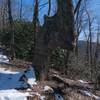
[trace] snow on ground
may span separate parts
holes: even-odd
[[[95,98],[95,100],[100,100],[100,97],[97,96],[88,91],[84,91],[84,94],[87,96]]]
[[[77,80],[80,82],[84,84],[88,84],[89,82],[82,80]]]
[[[29,88],[33,85],[36,85],[37,84],[36,81],[34,70],[31,66],[30,68],[23,72],[15,72],[8,70],[5,68],[0,68],[0,100],[27,100],[27,99],[26,97],[31,95],[27,92],[23,93],[22,93],[16,90],[17,87],[17,89],[20,88]],[[26,78],[26,80],[23,79]]]
[[[44,86],[44,90],[45,92],[48,91],[52,91],[54,94],[55,98],[55,100],[64,100],[62,96],[60,94],[56,93],[55,94],[54,91],[51,87],[47,86]]]
[[[0,100],[27,100],[27,96],[31,96],[30,95],[28,92],[24,93],[22,93],[14,89],[10,89],[8,90],[0,90]]]
[[[94,98],[96,99],[94,100],[100,100],[100,97],[97,96],[92,93],[93,92],[87,91],[83,91],[82,93],[87,96]],[[77,80],[83,84],[87,84],[90,83],[82,80],[81,80]]]
[[[9,63],[9,60],[7,56],[5,55],[0,54],[0,63]]]
[[[55,100],[64,100],[63,97],[59,94],[55,94]]]
[[[82,83],[86,83],[88,82],[81,80],[77,80]]]
[[[87,91],[83,91],[83,94],[87,96],[95,98],[95,100],[100,100],[100,97],[97,96],[92,93],[93,92]],[[81,80],[77,80],[83,84],[88,84],[88,82]]]
[[[31,67],[28,69],[27,70],[25,73],[25,74],[28,79],[28,85],[29,83],[32,87],[32,85],[36,85],[37,84],[36,81],[35,72],[33,68]]]
[[[18,88],[27,88],[30,84],[30,86],[35,85],[36,85],[36,80],[33,68],[27,69],[29,70],[25,73],[26,72],[14,72],[7,70],[3,68],[0,68],[0,90],[4,90]],[[21,77],[25,76],[26,76],[27,80],[25,83],[25,81],[20,79]]]
[[[45,86],[44,89],[45,92],[50,90],[51,91],[53,92],[53,89],[49,86]]]
[[[88,91],[84,91],[84,93],[86,96],[90,96],[91,98],[92,94],[92,93]]]

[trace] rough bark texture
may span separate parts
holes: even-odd
[[[35,41],[36,43],[34,59],[34,65],[38,67],[35,68],[40,71],[38,72],[42,71],[42,73],[46,73],[44,72],[47,71],[47,69],[43,67],[47,66],[45,67],[47,67],[48,63],[48,58],[52,50],[57,49],[55,48],[60,47],[66,49],[71,50],[73,49],[73,45],[75,36],[74,31],[74,18],[73,9],[72,0],[57,0],[58,9],[54,16],[50,17],[46,16],[44,18],[44,24],[40,33],[39,31],[36,35],[36,41]]]
[[[50,77],[56,81],[63,83],[68,86],[74,88],[85,90],[90,89],[94,89],[88,84],[90,83],[82,83],[78,81],[73,80],[61,77],[61,76],[54,74],[53,73]]]
[[[53,49],[59,47],[67,49],[71,49],[73,48],[72,44],[73,46],[74,38],[74,21],[73,8],[72,1],[70,0],[57,0],[58,9],[54,16],[51,17],[45,16],[44,20],[45,19],[44,27],[45,31],[44,34],[45,32],[44,37],[44,45],[48,45],[48,48]]]

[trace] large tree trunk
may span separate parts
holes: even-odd
[[[67,75],[68,65],[67,65],[68,63],[69,51],[73,50],[74,45],[75,41],[75,35],[76,35],[74,31],[74,18],[73,7],[72,0],[57,0],[57,7],[58,7],[57,11],[54,16],[50,17],[46,16],[45,19],[44,27],[45,31],[44,39],[44,43],[48,45],[48,49],[52,50],[51,51],[53,50],[57,48],[58,47],[60,47],[64,49],[67,49],[67,52],[68,54],[66,54],[65,61],[64,60],[65,64],[65,71],[64,71]],[[51,53],[50,51],[50,54],[47,55],[49,56],[51,55]]]
[[[38,0],[35,0],[34,12],[33,19],[33,25],[34,29],[33,36],[33,42],[31,50],[32,49],[33,66],[35,69],[36,75],[39,79],[40,78],[43,66],[44,66],[44,60],[45,56],[44,52],[45,48],[43,46],[42,39],[43,41],[42,37],[43,39],[43,34],[40,34],[39,30],[39,26],[38,11],[38,7],[39,3],[38,5]]]
[[[74,31],[74,18],[73,9],[72,0],[57,0],[57,3],[58,9],[54,16],[51,17],[45,16],[45,20],[44,24],[42,28],[43,32],[42,30],[41,33],[38,32],[35,37],[36,37],[36,43],[35,48],[34,59],[33,64],[34,64],[36,69],[37,69],[39,73],[42,73],[41,77],[42,76],[43,80],[45,75],[46,76],[48,72],[48,67],[47,69],[48,63],[48,59],[50,55],[52,50],[58,47],[60,47],[66,49],[71,50],[73,49],[73,45],[75,36]],[[49,52],[50,50],[50,54]]]
[[[50,17],[46,16],[45,17],[44,27],[45,31],[44,38],[45,36],[44,43],[46,43],[50,49],[53,49],[59,46],[66,49],[67,47],[67,49],[71,49],[73,48],[74,36],[75,38],[74,29],[74,19],[73,8],[72,1],[70,0],[57,0],[57,7],[58,7],[57,11],[54,16]]]

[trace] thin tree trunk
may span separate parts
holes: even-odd
[[[100,88],[100,82],[98,78],[100,78],[100,74],[98,74],[98,70],[97,66],[98,68],[98,63],[99,51],[100,47],[99,46],[100,34],[100,33],[97,33],[97,40],[95,53],[94,58],[94,65],[93,63],[95,73],[94,76],[95,76],[95,80],[97,84],[95,84],[95,89]],[[98,30],[98,32],[99,32],[99,31]]]
[[[33,43],[32,47],[33,57],[32,57],[34,60],[34,56],[36,47],[36,42],[37,38],[36,37],[37,31],[36,31],[39,23],[38,16],[38,0],[35,0],[34,15],[33,16],[33,26],[34,30],[33,35]]]
[[[13,21],[11,7],[11,0],[6,1],[8,2],[8,14],[9,26],[9,32],[12,34],[11,39],[11,59],[13,60],[15,56],[14,43],[14,38],[13,25]]]
[[[23,5],[22,4],[23,0],[21,0],[20,7],[20,20],[22,20],[22,7]]]
[[[51,0],[48,0],[49,4],[48,15],[49,16],[50,16],[51,6]]]
[[[92,34],[91,29],[91,25],[90,16],[89,18],[89,39],[90,37],[89,42],[89,44],[90,48],[89,46],[90,57],[90,61],[91,73],[91,81],[93,78],[93,69],[92,65],[93,67],[92,62]]]

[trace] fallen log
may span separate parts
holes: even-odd
[[[94,89],[88,84],[82,83],[78,81],[73,80],[62,77],[61,76],[56,74],[52,74],[51,76],[50,74],[50,79],[54,79],[53,80],[58,82],[59,83],[63,83],[65,87],[66,86],[76,89],[75,88],[77,89],[88,90]]]

